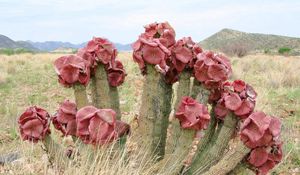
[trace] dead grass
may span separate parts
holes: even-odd
[[[53,168],[47,166],[47,158],[43,152],[40,144],[34,145],[20,141],[17,129],[16,120],[22,111],[28,106],[36,104],[45,108],[51,113],[54,113],[58,106],[58,104],[66,98],[73,100],[73,93],[71,89],[66,89],[59,85],[52,64],[52,62],[62,54],[22,54],[9,56],[0,55],[0,155],[9,152],[13,152],[17,150],[21,153],[23,158],[14,164],[0,167],[0,174],[61,174]],[[284,151],[284,161],[274,169],[274,174],[292,174],[300,165],[300,150],[299,146],[300,124],[300,58],[294,57],[273,56],[259,55],[250,55],[242,58],[232,58],[232,61],[234,73],[231,79],[243,79],[254,87],[258,93],[257,105],[256,109],[262,110],[271,115],[275,115],[280,117],[284,124],[282,136],[285,142]],[[100,151],[92,151],[96,156],[98,161],[87,161],[91,152],[85,152],[80,165],[70,165],[65,172],[65,174],[151,174],[152,165],[150,160],[146,160],[138,165],[139,166],[130,164],[126,165],[119,161],[123,156],[122,152],[115,154],[115,158],[111,159],[112,154],[107,154]],[[130,53],[122,53],[118,55],[124,64],[128,74],[125,82],[120,88],[121,108],[125,120],[130,121],[138,111],[139,105],[139,99],[143,82],[137,65],[132,62]],[[52,133],[58,138],[57,132]],[[160,172],[160,174],[167,174],[167,172]]]

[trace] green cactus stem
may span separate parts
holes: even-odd
[[[219,128],[219,133],[217,130],[214,136],[215,139],[216,140],[212,139],[210,146],[201,152],[195,155],[196,156],[189,170],[188,171],[189,174],[202,174],[218,161],[220,160],[222,155],[225,151],[228,146],[228,144],[235,132],[236,126],[238,120],[236,116],[232,113],[230,113],[225,117],[223,125]]]
[[[103,64],[98,64],[97,68],[96,69],[95,75],[92,79],[91,87],[92,95],[93,105],[98,108],[110,108],[114,110],[117,114],[117,119],[120,120],[121,118],[121,114],[119,100],[119,96],[117,87],[113,87],[109,85],[109,83],[107,79],[107,73]]]
[[[118,101],[120,101],[119,98],[118,88],[116,87],[109,86],[109,93],[111,105],[111,108],[115,110],[117,118],[117,120],[121,120],[120,102]]]
[[[181,100],[183,96],[189,96],[190,94],[190,85],[191,81],[190,80],[191,76],[191,72],[187,70],[184,70],[180,75],[179,83],[177,88],[176,99],[174,106],[174,108],[171,114],[172,120],[170,121],[171,129],[171,135],[167,140],[167,144],[166,153],[169,154],[173,154],[176,148],[177,149],[182,150],[179,147],[183,147],[181,148],[183,149],[190,146],[190,144],[193,140],[194,134],[196,133],[189,131],[185,132],[180,126],[180,123],[175,118],[175,113],[179,104],[180,104]]]
[[[157,161],[163,158],[165,152],[165,148],[168,122],[168,116],[170,112],[171,108],[172,86],[165,83],[164,76],[155,69],[154,65],[147,65],[147,73],[145,76],[145,80],[143,88],[142,101],[138,120],[139,126],[137,127],[137,131],[133,133],[133,137],[143,146],[148,147],[150,152],[157,157]],[[144,151],[147,152],[148,150]]]
[[[49,158],[49,162],[54,163],[61,167],[66,167],[66,166],[69,161],[69,159],[66,154],[63,148],[52,139],[51,135],[47,135],[43,141],[43,144],[47,153]]]
[[[79,109],[89,104],[87,96],[86,88],[85,86],[78,83],[73,86],[74,91],[75,101],[77,105],[78,110]]]
[[[218,162],[218,163],[213,166],[207,171],[202,175],[225,175],[237,167],[239,169],[234,171],[240,171],[238,172],[244,171],[244,168],[247,168],[242,164],[240,163],[251,150],[243,144],[243,142],[238,138],[237,137],[238,141],[234,146],[234,147],[224,154],[224,156]]]

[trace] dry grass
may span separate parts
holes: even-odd
[[[21,153],[23,158],[13,164],[0,167],[0,174],[57,174],[62,173],[48,166],[47,157],[41,148],[40,144],[34,145],[20,141],[17,129],[16,122],[17,116],[28,106],[36,104],[45,108],[51,113],[54,113],[60,103],[66,98],[73,99],[73,93],[71,89],[64,88],[57,83],[57,78],[53,69],[52,62],[62,54],[20,54],[22,55],[0,56],[0,155],[9,152],[13,152],[17,150]],[[274,173],[292,174],[300,165],[300,150],[299,146],[300,124],[300,58],[294,57],[271,56],[261,55],[251,55],[241,58],[233,58],[232,61],[234,73],[232,79],[243,79],[252,85],[258,91],[257,109],[260,109],[271,115],[275,115],[280,117],[284,123],[283,132],[283,138],[285,142],[284,152],[285,154],[283,162],[275,168]],[[151,164],[151,160],[145,160],[137,164],[130,163],[126,164],[120,160],[124,159],[124,155],[122,151],[109,154],[100,150],[86,149],[82,154],[80,164],[70,165],[65,172],[65,174],[151,174],[151,169],[155,165]],[[128,74],[126,81],[120,89],[120,93],[121,109],[125,120],[130,121],[138,110],[139,106],[139,98],[141,94],[142,82],[142,77],[136,64],[131,61],[131,55],[127,53],[121,53],[119,57],[125,65]],[[57,132],[53,132],[54,136],[60,140]],[[142,148],[140,152],[139,156],[143,155]],[[89,161],[92,155],[94,161]],[[167,174],[167,172],[160,172],[160,174]]]

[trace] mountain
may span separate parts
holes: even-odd
[[[20,49],[25,49],[34,51],[38,49],[36,48],[29,43],[24,41],[15,41],[6,36],[2,35],[0,35],[0,49],[3,48]]]
[[[300,38],[291,37],[276,35],[266,34],[252,33],[248,33],[230,29],[224,29],[220,31],[200,42],[200,44],[203,48],[213,50],[221,50],[228,45],[231,45],[242,46],[246,47],[250,50],[255,50],[274,49],[278,49],[282,47],[288,47],[294,49],[300,49]]]
[[[35,47],[42,51],[54,51],[61,48],[65,48],[76,49],[82,48],[88,43],[86,42],[78,44],[73,44],[69,42],[51,41],[41,42],[37,42],[27,41]],[[115,43],[116,48],[120,51],[130,51],[131,49],[131,48],[130,44],[125,44]]]

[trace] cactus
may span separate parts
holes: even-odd
[[[50,117],[47,111],[37,106],[28,108],[20,117],[18,121],[21,135],[23,140],[27,140],[35,143],[41,141],[46,149],[50,159],[64,167],[71,161],[77,161],[69,154],[65,154],[65,147],[60,145],[51,137],[50,127],[51,121],[55,128],[61,132],[63,137],[70,135],[74,138],[82,140],[81,149],[90,144],[96,149],[100,149],[104,145],[110,145],[113,141],[118,140],[121,146],[115,146],[114,149],[130,150],[130,145],[135,144],[144,152],[143,159],[153,160],[156,168],[150,170],[154,174],[169,169],[169,174],[194,174],[217,175],[241,171],[249,167],[258,174],[265,174],[282,160],[282,143],[280,139],[280,132],[281,124],[278,119],[254,110],[256,102],[256,93],[250,85],[241,80],[229,81],[232,71],[229,59],[223,55],[209,51],[205,51],[189,37],[185,37],[177,41],[175,39],[175,31],[168,22],[164,23],[153,23],[145,26],[145,30],[133,44],[133,59],[138,65],[144,78],[144,83],[140,109],[138,117],[138,126],[134,128],[122,121],[119,100],[118,86],[124,82],[126,73],[121,62],[116,59],[117,51],[114,46],[109,40],[102,38],[93,38],[84,48],[80,49],[77,54],[60,57],[54,63],[59,81],[64,87],[70,87],[74,88],[75,103],[65,100],[60,106],[56,114]],[[128,155],[124,156],[124,164],[129,164],[132,152],[128,151]],[[136,162],[143,162],[138,156],[134,156]],[[87,91],[90,87],[91,98],[88,98]],[[130,133],[130,139],[126,138]],[[88,99],[92,99],[91,103]],[[160,167],[163,163],[164,167]]]

